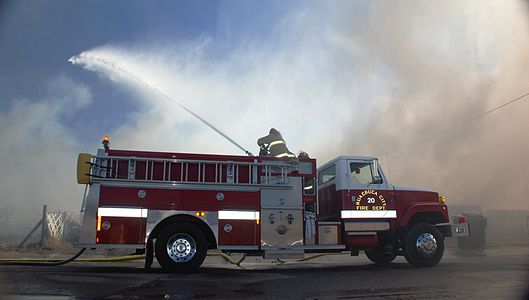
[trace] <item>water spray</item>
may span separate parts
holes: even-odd
[[[114,63],[97,57],[90,57],[90,58],[103,65],[115,71],[116,71],[140,84],[145,86],[153,91],[157,93],[167,100],[177,105],[189,113],[209,127],[240,149],[244,152],[249,156],[254,156],[249,150],[247,150],[224,133],[213,125],[197,114],[182,104],[178,102],[162,91],[148,82],[136,76],[132,73],[118,66]],[[83,64],[81,56],[73,56],[67,60],[73,64]]]

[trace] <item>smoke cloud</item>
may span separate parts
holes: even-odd
[[[74,211],[79,211],[83,188],[75,183],[76,154],[82,149],[75,134],[68,126],[64,125],[64,119],[72,117],[83,108],[91,102],[91,95],[88,88],[65,77],[59,77],[49,81],[47,95],[36,101],[31,101],[27,99],[18,99],[4,113],[0,113],[0,160],[0,208],[18,208],[37,211],[41,209],[43,204],[47,204],[51,210]]]
[[[520,2],[501,3],[451,2],[441,7],[430,2],[410,6],[396,3],[372,6],[375,17],[369,24],[369,34],[359,38],[364,52],[389,69],[394,78],[392,91],[376,113],[370,114],[370,134],[348,144],[348,148],[388,154],[395,181],[421,186],[428,186],[447,194],[449,203],[473,204],[488,208],[506,208],[529,209],[529,187],[527,183],[529,139],[527,114],[529,107],[528,98],[471,122],[465,122],[490,109],[528,92],[529,88],[524,79],[528,65],[529,41],[526,6]]]
[[[112,147],[173,151],[240,154],[238,149],[184,111],[146,86],[154,86],[197,113],[253,152],[257,152],[256,139],[273,127],[281,130],[291,151],[304,150],[322,163],[339,155],[377,155],[394,184],[432,188],[446,195],[448,203],[480,205],[484,208],[506,208],[529,209],[528,162],[529,139],[527,113],[529,100],[522,100],[477,120],[457,125],[509,100],[529,91],[525,78],[529,60],[529,40],[526,8],[522,2],[467,1],[439,2],[374,2],[361,5],[355,2],[335,4],[332,8],[315,5],[292,13],[275,28],[274,40],[245,42],[226,55],[214,55],[222,41],[207,38],[178,44],[127,47],[107,46],[89,50],[73,57],[71,61],[129,88],[139,109],[129,116],[129,122],[112,131]]]

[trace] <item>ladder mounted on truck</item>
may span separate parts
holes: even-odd
[[[141,157],[135,156],[112,156],[102,152],[97,155],[80,154],[78,164],[82,166],[84,164],[90,166],[82,168],[84,173],[78,175],[78,182],[83,183],[107,181],[119,182],[120,181],[150,183],[186,184],[224,184],[247,185],[289,185],[289,179],[288,174],[299,171],[300,164],[274,160],[261,160],[245,161],[194,159]]]

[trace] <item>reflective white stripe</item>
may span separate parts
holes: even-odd
[[[148,209],[134,208],[125,208],[105,207],[99,207],[98,210],[98,216],[113,217],[130,217],[143,218],[147,218]]]
[[[341,218],[397,218],[397,215],[396,210],[373,210],[342,210],[341,213]]]
[[[283,140],[277,140],[279,141],[274,141],[269,144],[269,147],[279,144],[285,144],[285,141]]]
[[[281,154],[274,156],[278,158],[285,157],[295,157],[295,155],[290,153],[283,153]]]
[[[223,210],[225,211],[219,211],[218,214],[218,218],[219,220],[223,219],[236,220],[259,220],[260,215],[258,211],[229,211]]]

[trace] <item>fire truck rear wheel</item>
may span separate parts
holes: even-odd
[[[207,243],[201,231],[193,225],[188,223],[177,222],[169,225],[161,231],[156,240],[155,249],[156,259],[164,269],[171,271],[190,272],[198,269],[205,259],[207,252]]]
[[[407,261],[412,265],[416,267],[432,267],[439,263],[443,256],[444,252],[444,240],[442,235],[436,227],[430,224],[425,223],[421,223],[413,226],[407,233],[405,237],[404,251],[404,255]]]
[[[365,255],[366,253],[367,258],[376,264],[383,265],[391,263],[396,257],[397,255],[394,251],[391,253],[387,253],[384,249],[380,248],[376,248],[378,249],[369,250],[365,250]]]

